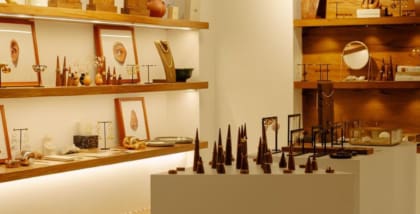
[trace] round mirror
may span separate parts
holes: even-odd
[[[347,43],[344,48],[342,56],[344,62],[350,69],[354,70],[358,70],[363,68],[368,64],[369,60],[369,53],[368,48],[363,42],[357,41],[353,41],[348,43]]]

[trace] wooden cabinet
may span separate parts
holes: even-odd
[[[71,142],[72,133],[71,128],[74,123],[83,119],[96,121],[97,115],[101,115],[110,120],[115,119],[113,113],[113,95],[130,96],[154,96],[151,102],[155,101],[157,108],[147,110],[165,111],[159,120],[170,121],[175,118],[170,117],[174,110],[163,109],[170,108],[169,104],[179,103],[179,96],[173,95],[165,101],[164,93],[152,93],[156,92],[168,92],[185,90],[188,97],[180,100],[190,106],[189,100],[199,103],[194,94],[188,94],[189,90],[208,89],[208,81],[190,81],[181,83],[169,83],[102,86],[76,87],[14,87],[0,89],[0,104],[5,104],[8,123],[12,129],[16,126],[30,126],[29,130],[33,133],[38,131],[37,136],[31,136],[31,142],[38,144],[47,133],[53,135],[63,137],[57,141]],[[87,38],[84,44],[90,43],[93,24],[97,23],[152,28],[140,32],[150,31],[148,39],[167,34],[166,29],[174,30],[197,30],[209,28],[208,23],[182,20],[174,20],[96,11],[86,11],[75,9],[53,8],[5,4],[0,4],[0,18],[8,17],[41,20],[39,24],[49,31],[41,33],[45,40],[53,40],[58,38],[50,38],[50,34],[54,34],[62,29],[53,29],[65,22],[67,27],[73,27],[85,33]],[[145,150],[117,153],[104,157],[85,158],[68,163],[38,164],[28,167],[21,167],[17,169],[6,169],[4,165],[0,167],[0,182],[10,181],[20,179],[105,165],[189,151],[193,151],[193,144],[162,148],[149,148]],[[79,52],[88,51],[90,46],[82,45],[69,51]],[[55,50],[53,46],[49,49],[44,47],[44,54],[46,49],[52,51],[52,55],[59,54],[61,50]],[[46,75],[54,76],[54,69],[50,69]],[[200,145],[201,149],[207,147],[207,142],[203,141]],[[65,32],[70,31],[74,33],[72,28],[65,28]],[[185,34],[176,33],[177,39]],[[53,24],[50,30],[49,24],[51,19]],[[198,114],[187,112],[194,117]],[[38,151],[40,146],[32,146]],[[51,43],[43,42],[44,46]],[[165,29],[159,31],[154,28]],[[176,126],[183,126],[178,122]],[[182,38],[183,42],[189,40]],[[82,95],[95,95],[93,96],[80,96]],[[56,41],[52,44],[60,43]],[[188,120],[185,124],[192,120]]]
[[[374,122],[380,126],[388,127],[401,128],[409,132],[420,132],[420,122],[413,118],[420,118],[420,82],[379,81],[378,74],[383,61],[388,64],[391,56],[393,65],[420,65],[420,55],[412,55],[412,50],[420,47],[420,17],[388,17],[386,18],[318,19],[294,20],[294,27],[302,30],[301,41],[302,64],[307,64],[307,81],[295,81],[294,88],[302,90],[302,107],[305,129],[317,124],[316,95],[316,82],[319,78],[319,64],[329,64],[329,79],[333,81],[335,90],[334,99],[335,121],[341,121],[358,120]],[[358,71],[354,71],[347,68],[342,61],[342,51],[346,43],[357,40],[363,42],[368,46],[371,59],[370,69],[371,80],[360,82],[342,82],[347,75],[368,76],[368,66]],[[301,67],[296,67],[297,72],[301,72]],[[326,70],[326,65],[321,69]]]

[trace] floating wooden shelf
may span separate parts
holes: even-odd
[[[0,98],[15,98],[34,97],[57,96],[67,96],[86,95],[109,94],[135,93],[144,92],[172,91],[178,90],[199,89],[204,89],[208,88],[208,82],[187,82],[185,83],[159,83],[135,85],[123,85],[105,86],[101,86],[59,87],[41,87],[9,88],[0,88]]]
[[[82,159],[69,162],[47,161],[42,160],[38,163],[37,161],[29,167],[7,168],[3,165],[0,166],[0,182],[4,182],[39,176],[70,171],[113,164],[125,162],[166,155],[184,152],[193,151],[194,149],[194,144],[178,144],[173,147],[148,147],[144,150],[125,152],[117,152],[109,156],[103,157],[83,157]],[[206,142],[200,142],[200,148],[208,148],[208,143]]]
[[[334,82],[333,85],[335,89],[370,89],[420,89],[420,82],[412,81],[369,81],[364,82]],[[297,81],[295,82],[294,83],[294,87],[300,89],[317,89],[317,82],[309,81],[303,82],[305,81]]]
[[[166,19],[143,16],[119,14],[115,13],[98,11],[91,11],[87,10],[62,8],[44,7],[0,3],[0,16],[4,16],[18,18],[50,19],[56,19],[62,21],[69,21],[98,23],[98,21],[109,22],[124,25],[130,24],[144,26],[167,28],[177,28],[200,29],[209,29],[209,23],[205,22],[182,20]]]
[[[332,19],[308,19],[294,20],[294,27],[327,27],[348,26],[355,26],[378,25],[395,25],[416,24],[420,24],[420,17],[383,17],[379,18],[354,18]]]

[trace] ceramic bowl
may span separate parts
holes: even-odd
[[[176,71],[176,81],[179,82],[186,82],[186,80],[190,78],[192,75],[193,68],[177,68],[175,69]]]

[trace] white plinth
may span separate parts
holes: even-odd
[[[326,156],[317,159],[319,167],[324,168],[331,165],[336,170],[354,173],[355,177],[356,208],[360,214],[394,214],[398,213],[411,214],[416,214],[416,152],[415,144],[411,143],[406,143],[391,147],[374,147],[374,154],[370,155],[360,155],[356,156],[351,159],[332,159]],[[307,155],[296,157],[296,164],[302,164],[306,163]],[[278,163],[280,155],[275,154],[274,160]]]
[[[305,174],[302,169],[298,169],[294,174],[283,174],[274,163],[272,167],[272,174],[263,174],[261,168],[257,167],[250,160],[250,175],[242,175],[230,167],[226,168],[227,173],[223,175],[217,175],[214,169],[205,168],[206,175],[196,175],[190,170],[172,176],[166,173],[151,175],[151,206],[152,214],[250,214],[263,213],[268,214],[280,213],[301,214],[313,213],[332,214],[355,214],[354,174],[345,173],[326,174],[322,171],[312,174]]]
[[[416,169],[417,173],[417,177],[416,181],[417,179],[416,190],[417,188],[416,195],[416,199],[417,203],[416,204],[417,208],[416,209],[416,214],[420,214],[420,201],[419,203],[420,197],[420,154],[417,154],[417,162]]]

